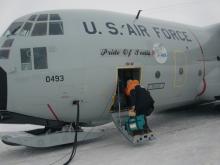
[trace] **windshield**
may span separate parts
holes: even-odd
[[[4,34],[4,36],[15,35],[16,35],[21,28],[23,24],[23,22],[15,22],[11,24]]]

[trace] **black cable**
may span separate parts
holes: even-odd
[[[77,105],[77,115],[75,125],[75,134],[73,146],[71,154],[69,160],[65,163],[64,164],[64,165],[68,165],[72,160],[74,157],[76,153],[77,148],[78,138],[77,139],[78,135],[79,121],[79,101],[77,100],[78,101],[73,101],[73,104],[76,105]]]
[[[72,160],[74,157],[76,153],[77,147],[77,132],[76,130],[75,135],[72,151],[69,159],[65,164],[64,162],[64,165],[68,165]]]
[[[53,165],[59,162],[64,159],[64,158],[68,156],[68,154],[65,154],[64,156],[50,164],[48,165]],[[108,105],[109,104],[107,104],[105,108],[104,107],[104,111],[100,114],[101,115],[97,118],[101,118],[105,113],[108,109],[107,110]],[[113,92],[113,93],[110,97],[108,103],[110,102],[112,102],[112,97],[115,92]],[[93,132],[91,131],[95,128],[93,128],[88,132],[87,136],[91,133],[89,132]],[[86,137],[85,136],[85,138],[86,138]],[[82,139],[82,141],[83,141],[83,140]],[[75,155],[74,154],[74,156],[75,156]]]

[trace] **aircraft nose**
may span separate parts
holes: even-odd
[[[1,66],[0,68],[0,110],[7,110],[7,74],[3,68]]]

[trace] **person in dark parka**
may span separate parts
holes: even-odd
[[[150,94],[150,92],[144,88],[145,87],[140,86],[139,81],[137,84],[137,80],[133,80],[131,81],[136,81],[136,84],[133,89],[131,89],[129,93],[130,103],[130,109],[133,109],[136,113],[137,117],[139,115],[144,115],[145,117],[145,128],[144,132],[147,133],[148,133],[152,132],[147,123],[147,116],[149,116],[152,112],[154,109],[154,101]]]

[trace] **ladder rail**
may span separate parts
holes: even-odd
[[[121,126],[121,109],[120,96],[120,90],[119,81],[118,79],[117,91],[118,97],[117,102],[118,100],[118,114],[120,126]]]

